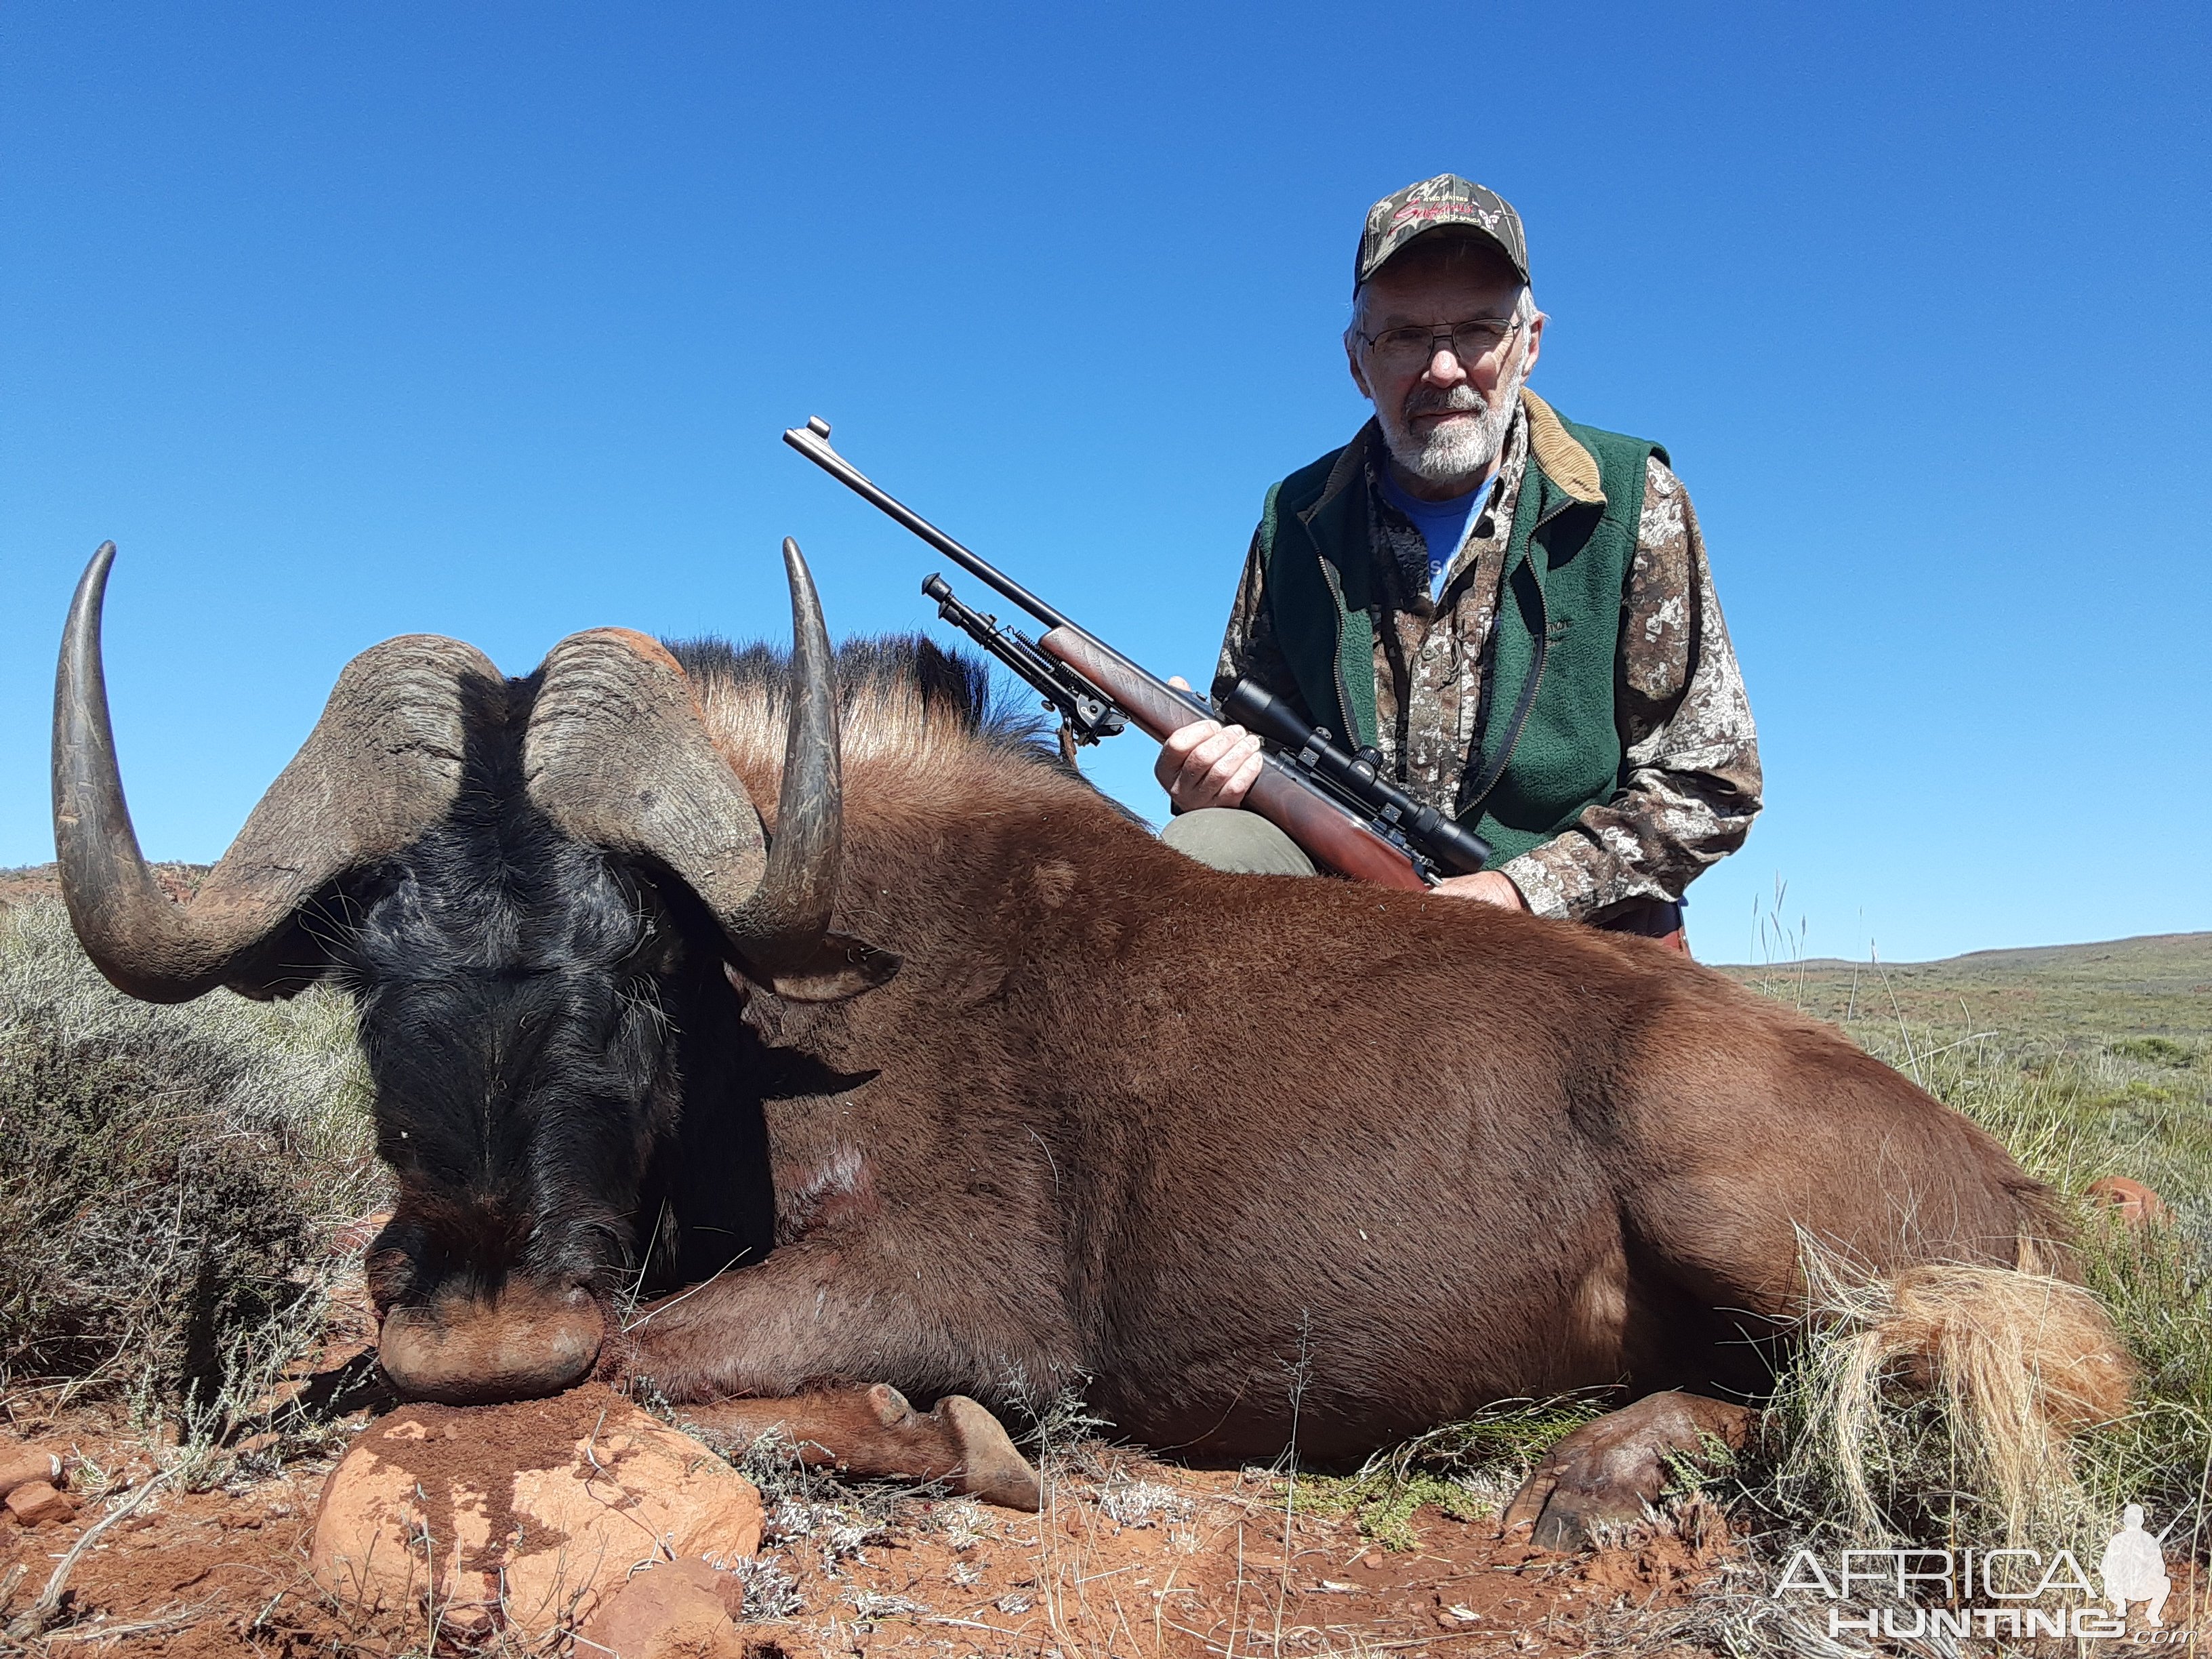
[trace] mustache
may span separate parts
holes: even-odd
[[[1408,420],[1419,415],[1444,412],[1486,413],[1489,406],[1472,386],[1463,382],[1447,388],[1416,385],[1408,393],[1402,406],[1402,416]]]

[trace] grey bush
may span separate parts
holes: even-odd
[[[349,998],[316,989],[289,1003],[260,1005],[223,991],[174,1008],[137,1003],[108,987],[82,954],[58,901],[35,897],[0,910],[0,1389],[62,1382],[72,1394],[113,1395],[205,1430],[274,1377],[319,1325],[330,1275],[319,1269],[331,1231],[376,1204],[383,1183],[368,1142],[367,1075],[358,1056]]]

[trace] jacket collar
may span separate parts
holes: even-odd
[[[1607,503],[1600,483],[1600,467],[1594,454],[1570,434],[1562,420],[1547,402],[1524,387],[1520,396],[1528,421],[1530,458],[1555,487],[1577,503],[1603,507]]]

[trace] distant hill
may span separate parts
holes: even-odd
[[[60,897],[57,865],[50,862],[43,865],[0,869],[0,908],[33,897]],[[212,866],[162,861],[151,866],[156,878],[173,898],[184,898],[194,892]]]
[[[1891,973],[1923,969],[1959,969],[1975,965],[2002,966],[2037,972],[2073,972],[2117,966],[2130,969],[2172,964],[2177,972],[2195,972],[2201,980],[2212,967],[2212,932],[2137,936],[2110,941],[1981,951],[1928,963],[1885,964]],[[1817,972],[1865,969],[1869,964],[1832,957],[1806,958],[1803,966]],[[1756,964],[1716,964],[1732,973],[1759,971]]]
[[[2106,942],[1979,951],[1929,963],[1879,964],[1821,958],[1765,965],[1725,965],[1721,971],[1800,1006],[1818,1018],[1865,1021],[1901,1018],[1916,1026],[2029,1033],[2091,1030],[2185,1038],[2212,1036],[2212,932],[2142,936]]]

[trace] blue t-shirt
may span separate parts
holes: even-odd
[[[1398,485],[1386,467],[1377,471],[1384,496],[1421,532],[1428,550],[1428,568],[1432,599],[1440,593],[1443,580],[1466,536],[1474,508],[1481,502],[1492,481],[1486,478],[1481,485],[1463,494],[1440,501],[1427,501],[1413,496]]]

